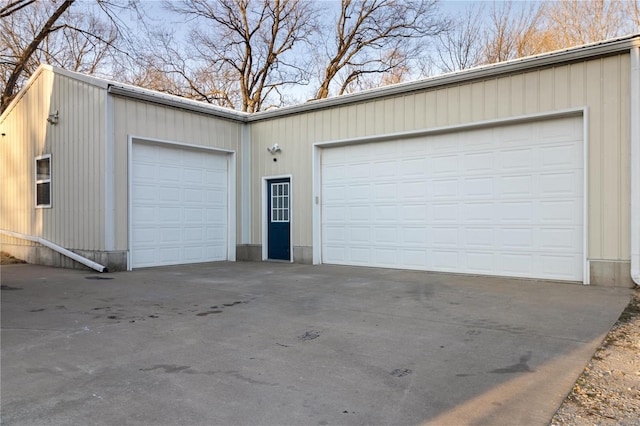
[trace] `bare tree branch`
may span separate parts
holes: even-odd
[[[348,85],[355,80],[358,75],[389,72],[389,64],[385,60],[392,57],[396,59],[401,57],[406,61],[417,55],[420,50],[414,42],[436,35],[446,29],[447,23],[437,12],[437,4],[435,0],[418,0],[414,1],[392,0],[341,0],[341,8],[335,24],[336,34],[325,34],[326,39],[333,38],[336,44],[327,49],[331,52],[325,65],[315,99],[321,99],[329,96],[330,87],[342,70],[347,67],[354,68],[361,67],[361,72],[353,70],[343,79],[338,93],[344,93]],[[395,52],[393,56],[387,55],[385,51]],[[322,62],[324,58],[318,58]]]
[[[4,111],[13,97],[17,81],[22,73],[27,63],[42,41],[51,33],[62,27],[55,27],[56,21],[66,12],[69,7],[73,4],[74,0],[64,0],[49,18],[31,42],[22,53],[9,77],[7,81],[0,100],[0,111]]]
[[[438,42],[435,46],[439,61],[439,68],[444,72],[452,72],[470,68],[479,65],[482,59],[482,52],[484,43],[482,30],[484,7],[484,3],[472,3],[463,14],[455,18],[450,28],[437,36]]]
[[[0,8],[0,18],[7,17],[25,7],[26,7],[35,2],[35,0],[19,0],[7,3],[6,5]]]
[[[299,83],[305,80],[306,67],[300,66],[303,59],[291,53],[294,47],[306,42],[311,32],[314,13],[313,4],[305,0],[184,0],[179,3],[167,3],[168,9],[188,19],[193,29],[190,36],[190,62],[184,59],[185,54],[174,54],[170,62],[164,59],[164,65],[175,71],[180,63],[195,63],[190,71],[184,67],[181,77],[190,84],[189,92],[206,101],[221,101],[236,105],[235,98],[239,99],[238,108],[244,111],[253,112],[261,110],[272,93],[282,99],[275,87]],[[202,96],[210,91],[198,89],[193,76],[197,74],[202,79],[204,69],[209,69],[212,76],[231,77],[233,83],[223,90],[231,90],[225,96],[213,98]],[[162,62],[160,55],[156,55],[156,59]]]

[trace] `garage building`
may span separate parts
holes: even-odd
[[[606,285],[631,286],[640,273],[640,35],[623,38],[280,109],[246,114],[42,65],[0,119],[1,180],[0,230],[3,249],[30,262],[69,266],[85,259],[113,270],[223,260],[276,260],[381,267],[569,281]]]

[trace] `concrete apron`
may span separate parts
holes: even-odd
[[[547,424],[598,345],[630,299],[631,290],[558,283],[364,268],[291,264],[238,262],[157,268],[109,274],[26,265],[2,266],[2,370],[2,424],[97,424],[170,425],[395,424]]]

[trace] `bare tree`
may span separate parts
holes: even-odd
[[[557,49],[590,43],[611,38],[622,35],[628,31],[633,17],[626,14],[625,9],[627,5],[637,4],[635,0],[626,1],[614,0],[591,0],[587,2],[575,0],[565,0],[565,1],[549,3],[546,15],[549,30],[553,35],[554,48]]]
[[[228,108],[235,108],[242,104],[242,97],[239,91],[238,76],[231,67],[224,67],[220,69],[213,69],[209,60],[200,58],[195,49],[186,48],[183,43],[172,33],[159,31],[152,31],[147,34],[147,39],[142,41],[137,47],[138,54],[134,65],[135,69],[119,69],[117,73],[119,79],[132,84],[167,93],[209,103]]]
[[[21,9],[26,7],[35,2],[35,0],[16,0],[14,1],[9,1],[4,4],[0,9],[0,18],[4,18],[20,10]]]
[[[421,50],[418,41],[424,41],[427,37],[437,35],[446,28],[446,23],[438,13],[437,1],[433,0],[417,0],[413,1],[395,0],[342,0],[340,10],[333,29],[323,35],[328,41],[326,48],[326,63],[324,56],[317,58],[321,64],[325,64],[315,99],[328,98],[332,84],[339,80],[337,95],[347,92],[350,85],[367,75],[388,73],[397,67],[406,67],[410,60],[416,57]],[[403,59],[398,63],[399,58]]]
[[[74,0],[66,0],[61,3],[53,12],[25,48],[19,54],[15,56],[15,60],[8,62],[8,64],[11,69],[5,82],[5,86],[0,99],[0,111],[4,111],[8,104],[13,99],[17,83],[29,61],[42,42],[49,34],[58,30],[63,27],[55,24],[58,20],[67,10],[72,5]],[[4,57],[2,59],[3,66],[7,62]],[[15,17],[16,9],[10,14]]]
[[[548,41],[545,31],[543,18],[546,8],[546,3],[534,2],[523,4],[514,9],[514,3],[510,0],[498,4],[494,3],[490,13],[489,24],[486,33],[484,56],[484,63],[494,63],[539,53],[549,50],[545,45]]]
[[[492,63],[562,49],[607,39],[638,31],[638,0],[592,0],[588,1],[572,0],[552,1],[519,3],[516,8],[511,0],[494,5],[491,11],[488,27],[486,31],[484,62]]]
[[[59,2],[31,1],[26,0],[9,2],[0,9],[4,14],[0,22],[0,76],[4,84],[0,106],[0,111],[4,111],[22,85],[37,68],[41,62],[76,71],[93,74],[102,70],[105,75],[115,53],[124,54],[124,50],[117,45],[124,40],[123,24],[118,15],[123,9],[131,10],[131,6],[123,0],[97,0],[93,4],[77,3],[73,0]]]
[[[636,33],[640,32],[640,0],[628,0],[627,5],[627,13],[631,20],[631,28],[629,33]]]
[[[484,12],[484,3],[472,3],[461,15],[453,19],[451,27],[437,36],[438,42],[436,45],[436,51],[438,59],[438,67],[444,72],[452,72],[470,68],[481,64],[483,57],[483,50],[485,46],[483,21],[482,16]]]
[[[210,102],[220,102],[243,111],[252,112],[283,104],[281,88],[306,81],[306,69],[301,56],[294,53],[293,48],[306,42],[313,28],[314,14],[313,3],[303,0],[185,0],[179,4],[168,3],[169,10],[177,12],[190,19],[195,28],[190,35],[190,44],[193,50],[188,61],[184,54],[176,55],[165,66],[188,82],[189,89],[197,98]],[[216,80],[229,82],[230,78],[233,85],[217,84]]]

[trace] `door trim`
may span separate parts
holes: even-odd
[[[133,182],[133,143],[139,143],[162,146],[177,149],[181,148],[195,150],[215,154],[226,155],[227,161],[227,261],[236,261],[236,152],[228,149],[195,145],[172,141],[128,135],[127,150],[127,252],[127,272],[133,269],[132,249],[133,245],[133,215],[132,208],[133,196],[132,192]]]
[[[289,179],[289,213],[290,235],[290,263],[294,263],[293,240],[293,234],[295,215],[294,209],[293,178],[291,174],[284,175],[262,176],[261,181],[261,225],[262,231],[261,235],[262,245],[262,261],[268,260],[268,211],[268,187],[267,187],[269,180],[278,179]]]

